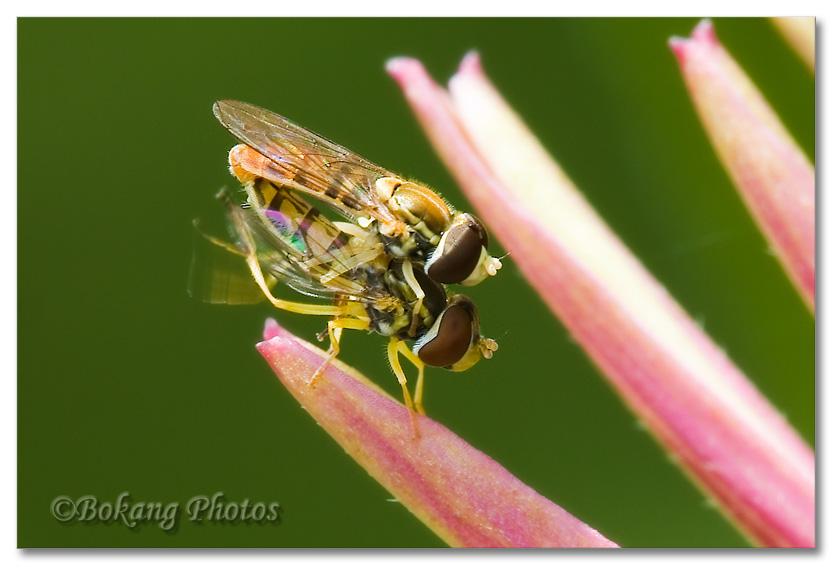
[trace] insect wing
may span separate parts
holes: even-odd
[[[214,104],[214,114],[226,129],[239,140],[270,160],[276,173],[275,178],[270,179],[282,185],[311,195],[331,205],[346,217],[353,219],[368,215],[383,223],[398,224],[398,220],[379,198],[374,189],[375,181],[382,177],[397,177],[394,174],[353,153],[347,149],[312,132],[279,115],[259,107],[239,101],[223,100]]]
[[[335,284],[337,289],[354,295],[361,294],[365,286],[364,281],[354,280],[367,274],[364,264],[382,253],[382,245],[360,245],[298,195],[290,191],[278,188],[265,179],[258,179],[254,184],[247,187],[251,207],[247,213],[257,215],[259,221],[252,227],[260,239],[265,241],[267,247],[281,249],[287,262],[310,278],[327,288]]]
[[[353,238],[344,233],[317,210],[295,193],[284,189],[279,189],[265,179],[260,179],[246,188],[249,194],[249,206],[245,209],[235,205],[227,194],[221,196],[225,201],[233,226],[238,234],[239,246],[244,256],[253,252],[264,274],[273,276],[300,293],[313,297],[356,301],[364,304],[389,305],[391,298],[390,292],[379,283],[367,263],[382,253],[383,249],[379,243],[372,246],[358,245]]]
[[[343,295],[335,285],[325,286],[312,278],[287,256],[281,248],[275,248],[274,236],[261,228],[253,215],[242,213],[232,215],[232,231],[236,239],[234,244],[207,234],[194,222],[197,234],[189,275],[188,292],[191,297],[208,303],[236,305],[261,303],[267,298],[254,279],[245,259],[249,249],[254,248],[268,288],[273,289],[279,281],[305,295],[317,298],[330,299]]]
[[[244,260],[244,253],[240,248],[203,233],[195,222],[196,238],[189,276],[188,292],[191,297],[204,302],[219,304],[256,304],[265,300],[265,296],[254,280]],[[269,275],[266,282],[271,288],[277,280],[274,276]]]

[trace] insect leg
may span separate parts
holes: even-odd
[[[407,380],[398,358],[399,353],[401,353],[400,345],[407,349],[401,341],[396,337],[391,337],[388,347],[388,358],[392,368],[402,388],[405,404],[410,415],[412,428],[414,437],[418,437],[418,427],[412,399],[407,387]]]
[[[413,310],[412,321],[409,331],[409,336],[415,336],[423,301],[425,297],[425,293],[416,279],[410,259],[406,259],[402,265],[402,270],[405,280],[414,292],[416,296],[417,300]]]
[[[368,263],[383,253],[383,248],[379,246],[377,247],[360,253],[344,261],[339,265],[331,269],[320,278],[321,282],[325,284],[346,272],[364,263]],[[305,263],[311,265],[311,261]]]
[[[288,301],[275,298],[271,292],[272,286],[263,273],[247,231],[243,233],[243,226],[237,226],[241,236],[241,246],[235,245],[224,241],[199,230],[200,235],[214,245],[225,250],[230,253],[245,259],[250,272],[256,283],[267,299],[277,308],[297,313],[311,315],[340,316],[348,314],[343,306],[329,305],[318,305]]]
[[[279,299],[273,296],[269,287],[265,280],[258,260],[255,254],[251,253],[246,256],[246,261],[256,282],[263,292],[268,300],[277,308],[288,311],[301,314],[314,315],[339,316],[344,314],[344,310],[341,306],[335,305],[322,305],[302,303]]]
[[[359,246],[363,246],[365,242],[371,235],[365,230],[350,222],[333,221],[333,224],[341,231],[353,237],[353,241]]]
[[[419,414],[426,415],[422,404],[425,363],[405,345],[405,343],[400,341],[397,346],[400,353],[404,355],[419,371],[413,400],[415,409]]]
[[[342,318],[334,318],[328,321],[327,326],[327,330],[330,341],[329,355],[322,365],[316,370],[308,384],[312,387],[314,387],[318,379],[326,368],[338,354],[340,351],[340,341],[342,330],[345,329],[368,330],[370,326],[369,318],[350,318],[344,317]]]

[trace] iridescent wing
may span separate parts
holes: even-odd
[[[206,301],[238,304],[258,302],[262,294],[246,268],[245,257],[253,250],[269,287],[278,281],[307,296],[326,299],[344,299],[365,304],[388,304],[391,298],[390,292],[373,280],[373,270],[366,264],[382,251],[354,244],[353,238],[344,233],[300,197],[286,190],[279,190],[279,195],[270,199],[270,207],[264,208],[255,204],[241,209],[224,190],[218,197],[226,204],[236,239],[233,245],[209,236],[204,237],[213,249],[203,250],[199,255],[212,258],[207,269],[198,265],[207,261],[195,262],[192,270],[191,295]],[[258,184],[271,186],[265,179],[259,179]],[[252,185],[249,201],[256,200]],[[230,258],[219,257],[218,250]]]
[[[395,225],[400,222],[380,199],[374,189],[375,181],[382,177],[397,177],[397,175],[306,129],[277,114],[244,102],[229,100],[215,102],[214,114],[226,129],[239,140],[270,160],[276,176],[270,179],[283,186],[309,194],[325,202],[350,219],[368,215],[385,224]]]
[[[188,291],[191,297],[208,303],[237,305],[242,304],[256,304],[264,301],[266,297],[255,281],[245,261],[247,248],[241,240],[231,243],[203,233],[199,229],[189,276]],[[366,303],[381,303],[389,293],[385,293],[345,276],[334,277],[324,285],[318,276],[322,268],[305,268],[292,251],[288,253],[284,246],[274,247],[274,237],[260,229],[258,218],[246,213],[245,227],[255,244],[259,263],[268,287],[272,289],[277,283],[281,283],[306,296],[328,300],[345,299]]]
[[[360,294],[362,282],[354,282],[368,274],[369,264],[383,253],[383,246],[378,240],[374,243],[358,239],[344,232],[296,193],[276,186],[268,180],[258,179],[245,187],[249,195],[249,212],[261,220],[249,228],[270,248],[280,249],[292,264],[303,271],[306,276],[326,286],[334,279],[344,276],[354,281],[352,285],[343,280],[339,281],[342,287],[349,286],[355,294]]]

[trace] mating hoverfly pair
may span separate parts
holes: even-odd
[[[390,338],[387,350],[390,364],[402,388],[407,408],[423,414],[422,399],[424,368],[427,364],[462,372],[484,357],[490,359],[498,344],[480,334],[478,309],[467,296],[448,292],[445,284],[475,285],[500,270],[500,260],[487,254],[488,237],[485,228],[473,215],[456,212],[432,190],[402,178],[272,112],[243,102],[226,100],[214,104],[214,116],[242,143],[229,151],[230,172],[243,184],[247,201],[239,206],[225,190],[217,196],[226,204],[235,241],[231,244],[206,235],[211,248],[245,261],[250,272],[241,277],[212,268],[212,278],[204,282],[192,272],[190,294],[214,303],[248,303],[268,299],[275,307],[296,313],[329,316],[327,327],[317,338],[330,337],[329,357],[312,378],[311,386],[338,352],[343,329],[375,331]],[[327,304],[307,304],[275,298],[271,290],[280,281],[301,294],[331,301]],[[413,400],[410,395],[398,355],[404,355],[419,371]],[[306,194],[334,208],[346,221],[330,221],[301,196]]]

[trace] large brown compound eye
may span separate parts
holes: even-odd
[[[467,213],[462,216],[466,217],[466,220],[472,228],[478,232],[483,248],[487,249],[489,244],[488,235],[487,231],[485,227],[481,221],[477,217],[472,214]]]
[[[445,309],[428,332],[414,344],[413,351],[425,364],[438,367],[450,367],[465,357],[478,336],[479,326],[476,312],[473,308],[473,303],[466,297],[457,294],[451,298],[449,306]]]
[[[438,282],[445,284],[459,283],[469,278],[479,266],[488,244],[488,238],[487,233],[479,220],[470,214],[462,214],[443,235],[435,251],[426,265],[426,271],[429,277]]]

